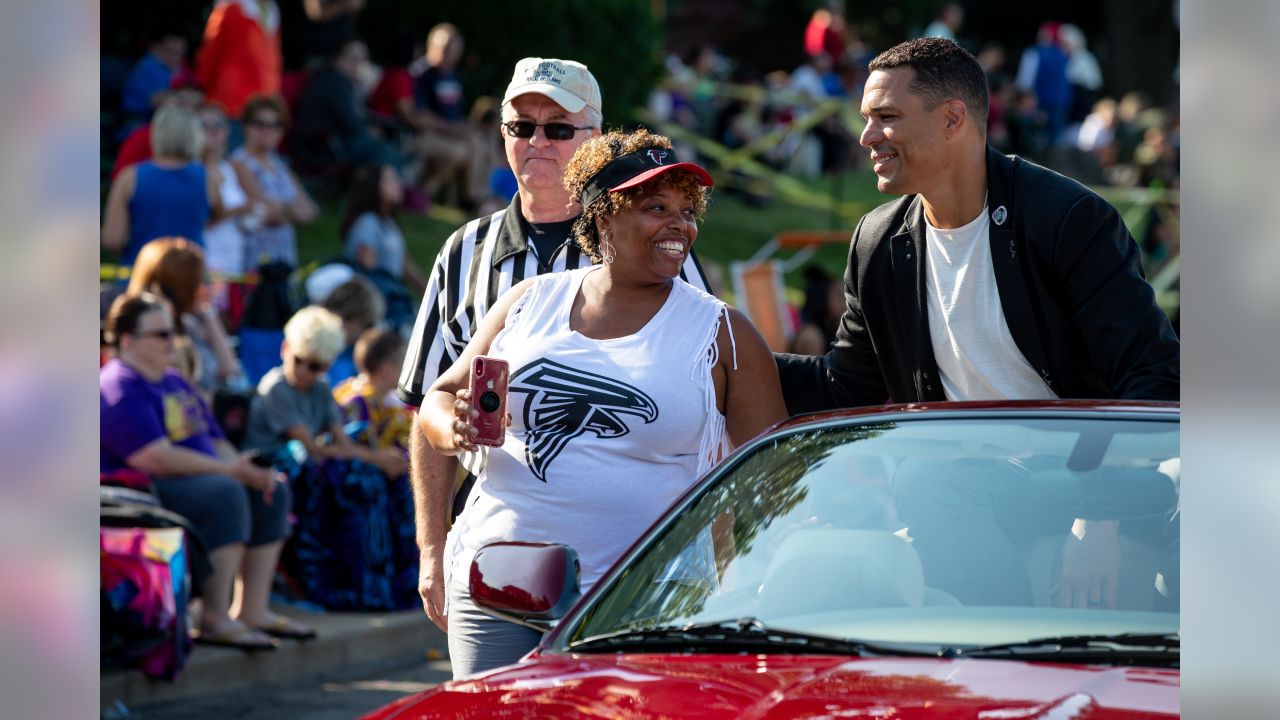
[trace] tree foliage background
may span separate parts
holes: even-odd
[[[570,58],[586,63],[602,85],[607,123],[628,125],[662,72],[661,58],[666,51],[687,58],[705,44],[714,45],[740,64],[749,76],[796,68],[803,59],[803,30],[813,10],[825,4],[825,0],[478,0],[444,3],[415,0],[368,0],[358,22],[374,61],[382,61],[392,35],[406,32],[422,43],[433,24],[447,20],[460,28],[466,43],[462,72],[467,99],[502,94],[516,60],[526,56]],[[975,52],[988,42],[1005,46],[1013,70],[1023,49],[1034,42],[1037,26],[1047,20],[1075,23],[1084,31],[1103,68],[1107,94],[1118,95],[1137,89],[1159,104],[1177,98],[1173,72],[1178,60],[1179,30],[1172,11],[1176,0],[1037,0],[959,0],[966,13],[958,39]],[[102,53],[132,60],[145,52],[148,36],[161,26],[181,27],[195,45],[212,0],[108,0],[101,5]],[[873,50],[883,50],[922,30],[946,0],[844,0],[846,18]],[[288,61],[302,10],[302,0],[278,0],[283,19],[282,34]]]

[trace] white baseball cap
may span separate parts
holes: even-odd
[[[601,94],[597,81],[585,65],[569,60],[530,57],[520,60],[516,65],[512,79],[503,97],[502,105],[506,105],[518,96],[529,93],[538,93],[548,97],[569,112],[578,112],[588,105],[601,113]]]
[[[355,270],[348,265],[341,263],[331,263],[317,268],[308,276],[304,284],[308,301],[314,304],[322,304],[335,289],[355,276]]]

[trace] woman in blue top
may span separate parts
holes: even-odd
[[[221,177],[217,169],[208,169],[202,164],[203,134],[198,116],[189,109],[168,105],[157,112],[151,126],[152,159],[125,168],[112,184],[108,194],[102,231],[103,246],[109,250],[120,252],[122,264],[131,265],[143,245],[155,238],[170,236],[184,237],[202,246],[204,224],[218,218],[222,211],[219,189]]]

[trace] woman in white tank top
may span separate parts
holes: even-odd
[[[761,336],[741,313],[678,278],[696,236],[712,179],[699,165],[678,162],[669,139],[642,130],[632,133],[613,132],[590,140],[578,150],[565,172],[565,186],[584,209],[573,229],[579,246],[599,264],[579,270],[538,276],[514,286],[484,318],[460,359],[432,386],[420,412],[422,432],[439,454],[475,451],[468,384],[472,358],[481,354],[509,361],[509,423],[503,446],[489,450],[487,464],[438,557],[423,558],[427,599],[447,606],[451,658],[456,678],[513,662],[538,643],[537,632],[483,614],[468,598],[465,580],[474,552],[488,543],[506,540],[564,543],[576,548],[581,564],[581,583],[585,593],[663,511],[733,447],[786,416],[774,359]],[[732,539],[727,532],[715,542],[717,554],[732,548]]]
[[[232,165],[225,157],[228,131],[227,119],[221,107],[215,104],[207,104],[200,109],[201,123],[205,133],[204,160],[209,172],[220,177],[219,190],[222,206],[221,211],[212,215],[204,230],[204,250],[206,267],[214,273],[222,275],[239,275],[245,272],[245,240],[239,224],[241,219],[249,213],[248,198],[240,184]]]

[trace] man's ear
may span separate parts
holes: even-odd
[[[944,102],[943,106],[944,114],[944,127],[949,138],[953,136],[964,128],[970,121],[967,112],[967,106],[962,100],[956,99],[952,99]]]

